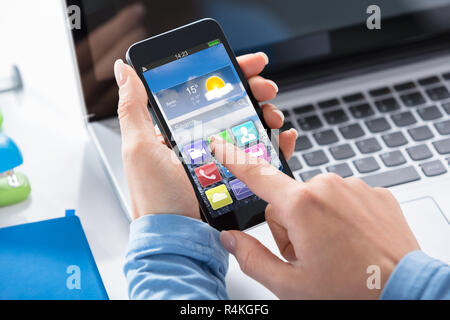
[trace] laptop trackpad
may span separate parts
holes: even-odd
[[[444,261],[448,263],[450,262],[450,226],[437,203],[431,197],[427,197],[402,203],[400,203],[407,221],[422,249],[425,253],[433,257]]]

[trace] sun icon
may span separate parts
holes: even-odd
[[[214,99],[219,98],[225,95],[233,90],[233,86],[229,83],[225,83],[225,81],[221,78],[217,76],[210,76],[206,81],[206,88],[207,92],[205,96],[208,101]]]
[[[216,76],[211,76],[213,77],[208,78],[206,82],[206,87],[207,91],[210,91],[216,89],[220,89],[224,87],[225,87],[225,82],[220,77]]]

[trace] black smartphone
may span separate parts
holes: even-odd
[[[214,158],[209,147],[210,138],[216,135],[244,150],[249,154],[262,158],[292,177],[292,173],[279,149],[275,139],[271,139],[271,133],[264,121],[261,111],[240,68],[232,50],[219,24],[214,19],[204,19],[139,42],[132,45],[127,52],[127,60],[134,68],[145,85],[148,94],[150,106],[167,143],[179,156],[196,193],[199,203],[203,219],[218,230],[227,230],[231,229],[244,230],[265,221],[264,213],[267,203],[262,200]]]

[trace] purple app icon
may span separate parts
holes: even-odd
[[[194,142],[183,147],[183,149],[185,153],[188,157],[192,165],[193,164],[200,164],[205,162],[211,158],[211,155],[204,141],[203,140],[199,140]]]
[[[237,200],[241,200],[253,195],[253,192],[241,181],[237,179],[235,179],[229,183]]]

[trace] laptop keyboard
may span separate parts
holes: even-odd
[[[375,88],[362,92],[352,92],[346,95],[283,110],[286,120],[282,130],[287,130],[293,126],[299,130],[299,137],[296,143],[294,156],[290,159],[289,164],[296,177],[304,182],[323,172],[333,172],[343,177],[359,176],[371,186],[390,187],[430,177],[434,177],[446,174],[450,166],[450,72],[430,76],[400,83],[395,83],[379,88]]]

